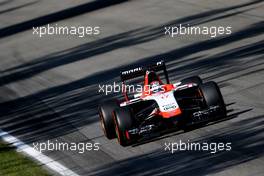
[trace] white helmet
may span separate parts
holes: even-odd
[[[159,92],[162,91],[161,85],[160,85],[159,81],[152,81],[150,84],[150,88],[153,93]]]

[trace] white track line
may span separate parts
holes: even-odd
[[[8,143],[17,148],[17,150],[22,152],[31,157],[37,160],[41,163],[49,168],[54,171],[64,176],[80,176],[61,164],[36,150],[32,147],[26,144],[15,137],[5,132],[0,129],[0,138],[4,141]]]

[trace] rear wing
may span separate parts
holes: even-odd
[[[123,82],[127,80],[142,76],[144,76],[146,71],[163,71],[164,73],[167,84],[171,83],[170,82],[168,76],[167,70],[164,61],[158,61],[160,62],[156,62],[156,64],[147,66],[143,68],[144,67],[137,67],[129,70],[121,71],[121,81]]]

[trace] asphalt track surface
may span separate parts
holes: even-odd
[[[59,151],[45,152],[45,154],[81,175],[204,175],[237,175],[242,176],[263,175],[264,171],[264,72],[264,0],[216,0],[212,1],[200,0],[161,0],[99,1],[67,0],[63,1],[31,0],[11,1],[0,0],[0,14],[0,97],[1,105],[0,128],[15,136],[30,145],[34,142],[44,142],[48,140],[68,142],[97,142],[101,143],[99,151],[92,151],[82,154],[72,151]],[[198,74],[207,81],[214,80],[220,85],[228,110],[228,117],[220,121],[186,133],[176,132],[170,133],[141,144],[124,148],[118,145],[116,140],[107,140],[103,135],[99,122],[97,111],[97,104],[107,96],[98,92],[98,85],[110,83],[119,80],[119,71],[135,65],[145,65],[161,59],[166,60],[171,80],[175,81],[185,77]],[[46,36],[42,38],[32,35],[32,27],[50,23],[64,25],[101,26],[101,35],[82,38],[68,36]],[[179,24],[187,24],[205,26],[232,26],[232,34],[213,38],[202,36],[181,36],[173,38],[164,35],[164,26],[174,26]],[[212,154],[208,152],[186,151],[179,151],[172,154],[164,150],[164,142],[179,142],[179,140],[201,142],[232,142],[232,148],[231,152],[219,152]],[[119,95],[113,94],[106,97],[116,97]]]

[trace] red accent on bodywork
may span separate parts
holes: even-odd
[[[165,92],[167,92],[173,90],[175,88],[173,84],[165,84],[164,86]]]
[[[125,82],[122,82],[122,92],[125,98],[125,101],[129,101],[126,88],[125,89],[126,85],[125,87]]]
[[[126,130],[125,133],[127,139],[129,140],[130,138],[129,132]]]
[[[160,115],[164,118],[170,118],[181,114],[182,112],[180,108],[178,108],[172,111],[166,112],[161,112],[160,110],[159,115]]]

